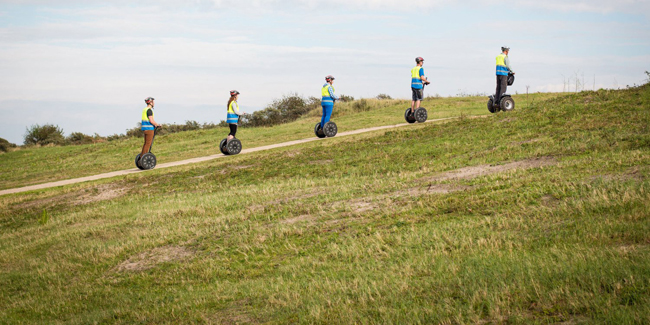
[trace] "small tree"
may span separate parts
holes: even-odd
[[[61,145],[65,143],[65,139],[63,135],[63,130],[57,126],[50,124],[46,124],[42,126],[36,124],[27,129],[24,138],[24,145],[46,145],[50,144]]]

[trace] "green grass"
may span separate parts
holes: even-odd
[[[461,118],[444,124],[418,125],[397,130],[338,138],[95,182],[0,197],[0,323],[171,323],[499,323],[528,324],[565,323],[642,324],[650,322],[650,85],[627,90],[588,92],[551,98],[506,114],[501,113],[482,119]],[[351,111],[337,121],[356,120]],[[456,99],[442,99],[448,108]]]
[[[113,171],[134,168],[134,158],[141,150],[143,141],[140,137],[132,139],[87,145],[56,147],[47,147],[26,149],[0,154],[0,190],[98,174]],[[337,104],[333,116],[339,127],[340,132],[375,126],[404,123],[403,112],[411,104],[401,100],[382,100],[367,99],[348,103]],[[183,132],[156,137],[153,151],[161,163],[211,155],[219,153],[217,145],[229,132],[226,127],[207,130]],[[305,138],[314,136],[313,131],[314,124],[320,120],[320,110],[316,110],[304,118],[294,122],[269,128],[241,128],[237,134],[245,148],[249,148]],[[489,114],[485,106],[486,97],[469,97],[467,98],[432,98],[425,100],[423,106],[429,108],[429,119],[464,115],[478,115]],[[540,94],[530,94],[530,102],[558,96],[558,94]],[[515,97],[521,102],[522,108],[525,104],[524,96]]]

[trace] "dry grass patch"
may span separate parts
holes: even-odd
[[[183,246],[164,246],[162,247],[158,247],[134,256],[119,264],[115,269],[119,272],[134,272],[141,271],[153,268],[160,264],[170,262],[186,260],[194,254],[194,252]]]
[[[280,221],[280,223],[285,224],[294,224],[300,222],[312,221],[316,219],[316,217],[311,215],[301,215],[299,216],[283,220]]]
[[[422,180],[431,181],[441,181],[457,179],[471,179],[482,176],[504,172],[509,170],[534,168],[552,165],[556,165],[557,163],[556,159],[552,157],[540,157],[538,158],[533,158],[509,163],[501,165],[483,165],[466,167],[446,172],[430,177],[423,178]]]
[[[49,197],[41,198],[21,203],[14,206],[15,209],[46,208],[61,204],[76,205],[81,205],[114,199],[122,196],[126,194],[130,188],[130,187],[121,186],[115,183],[108,184],[100,184],[100,185],[62,194]]]

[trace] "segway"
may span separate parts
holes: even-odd
[[[500,110],[505,111],[512,111],[515,107],[515,103],[513,98],[508,94],[502,94],[499,103],[495,103],[494,95],[489,96],[489,99],[487,105],[488,110],[492,113],[496,113]],[[509,73],[507,79],[507,85],[509,86],[513,85],[515,78],[514,74]]]
[[[148,170],[152,169],[156,166],[157,162],[156,156],[151,152],[151,151],[155,137],[160,127],[158,127],[154,129],[154,135],[152,139],[152,142],[149,149],[149,152],[145,153],[140,159],[140,155],[142,154],[138,154],[135,159],[135,163],[136,167],[142,170]]]
[[[428,113],[426,109],[423,107],[419,107],[421,108],[416,109],[414,114],[411,113],[411,108],[407,108],[404,114],[404,116],[405,120],[409,123],[413,123],[418,122],[422,123],[426,121],[428,117]]]
[[[404,114],[404,117],[407,123],[413,123],[417,122],[422,123],[426,121],[428,117],[428,113],[426,109],[423,107],[418,107],[420,108],[416,109],[414,113],[411,113],[411,108],[407,108]],[[428,84],[423,84],[423,89],[424,91],[424,87]]]
[[[506,111],[510,111],[514,110],[515,106],[515,103],[513,98],[508,94],[504,94],[501,96],[500,103],[497,105],[494,104],[494,95],[489,96],[489,99],[487,105],[488,109],[491,113],[495,113],[499,111],[499,110]]]
[[[320,127],[321,122],[318,122],[315,126],[314,130],[315,134],[318,138],[333,137],[337,134],[338,130],[337,126],[334,122],[330,121],[326,122],[323,128]]]
[[[234,138],[229,141],[226,138],[220,141],[219,147],[220,151],[225,155],[235,155],[240,153],[242,149],[242,145],[241,141],[236,138]]]

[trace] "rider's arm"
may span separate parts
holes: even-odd
[[[509,60],[510,59],[506,56],[504,61],[506,66],[510,73],[514,74],[514,72],[511,67]]]
[[[335,94],[333,89],[330,85],[328,88],[328,93],[329,91],[330,96],[334,101],[338,100],[338,98]]]
[[[151,124],[155,126],[155,127],[159,127],[160,125],[156,122],[155,121],[153,115],[149,116],[148,117],[148,118]]]
[[[427,83],[428,81],[425,75],[424,74],[424,69],[422,69],[424,68],[420,69],[420,79],[421,79],[423,83]]]
[[[147,117],[150,123],[156,127],[159,127],[160,125],[156,123],[153,116],[153,113],[150,108],[147,113]],[[151,112],[151,115],[149,115],[149,112]]]

